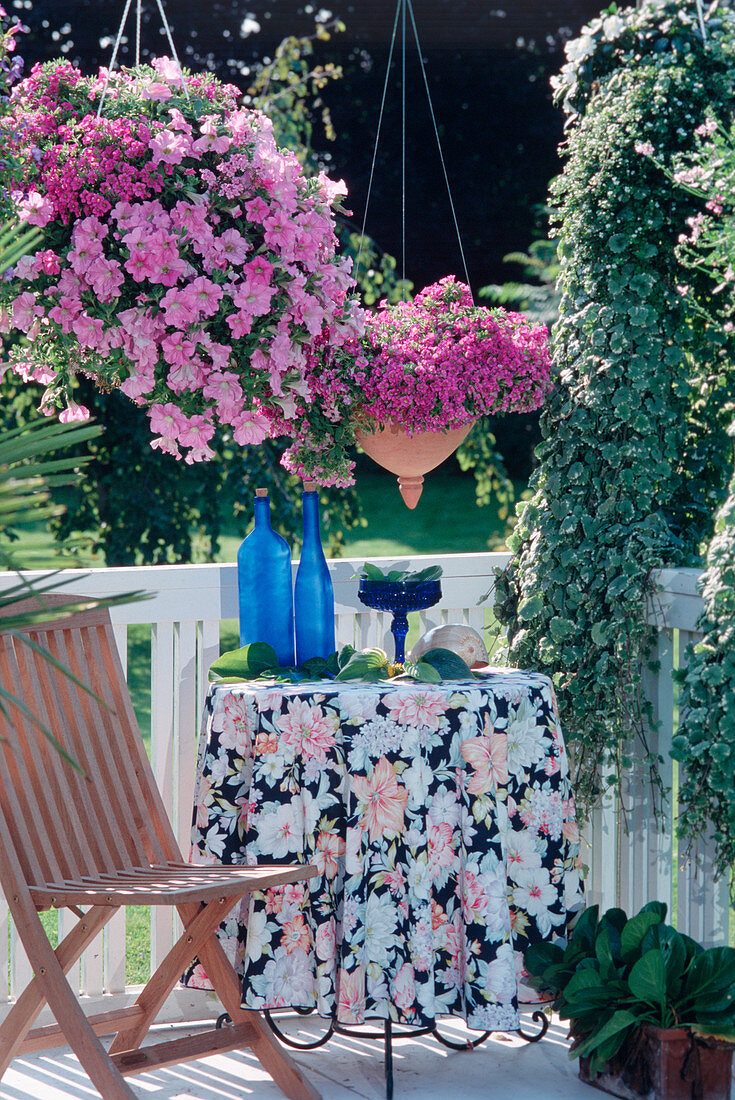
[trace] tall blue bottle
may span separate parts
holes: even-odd
[[[305,482],[302,496],[304,533],[301,557],[297,572],[294,591],[296,657],[298,665],[312,657],[326,657],[335,651],[334,599],[332,583],[321,544],[319,516],[319,503],[315,482]]]
[[[254,530],[243,541],[237,554],[239,606],[240,646],[255,642],[267,642],[275,649],[281,666],[294,665],[294,614],[292,586],[291,551],[286,541],[271,528],[270,503],[266,489],[256,489]]]

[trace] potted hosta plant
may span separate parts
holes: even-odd
[[[146,66],[87,77],[66,60],[35,67],[15,88],[0,130],[4,152],[17,158],[19,177],[13,197],[22,222],[43,230],[43,240],[33,253],[19,260],[0,287],[0,330],[26,335],[11,354],[12,367],[25,379],[45,383],[44,412],[61,411],[62,419],[83,419],[89,414],[73,400],[76,374],[91,376],[101,389],[118,388],[149,412],[154,446],[190,463],[211,458],[213,433],[220,426],[242,445],[262,441],[273,422],[290,434],[296,396],[307,394],[307,351],[317,335],[335,347],[360,330],[349,293],[349,262],[337,255],[333,208],[345,190],[322,175],[306,179],[294,154],[277,149],[270,121],[261,113],[238,106],[239,90],[208,75],[183,74],[177,63],[163,57]]]
[[[346,449],[357,441],[372,458],[397,474],[406,503],[414,508],[421,491],[422,475],[450,455],[468,434],[476,419],[484,415],[526,411],[540,407],[550,387],[550,360],[546,328],[500,308],[475,307],[468,287],[448,277],[420,292],[413,301],[387,305],[366,315],[363,336],[337,347],[325,339],[318,342],[307,356],[306,374],[310,398],[297,398],[298,411],[295,441],[286,458],[288,468],[303,475],[318,469],[320,480],[350,485],[353,465]]]
[[[536,988],[554,996],[553,1007],[569,1024],[573,1041],[570,1056],[580,1058],[580,1078],[616,1096],[654,1100],[729,1100],[735,1032],[735,949],[728,947],[706,949],[665,922],[666,905],[652,901],[630,920],[621,909],[609,909],[600,919],[597,906],[588,907],[580,916],[566,947],[547,943],[530,946],[524,963]]]

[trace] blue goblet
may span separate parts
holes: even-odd
[[[395,644],[395,655],[394,662],[401,665],[405,664],[405,641],[408,631],[407,612],[421,610],[435,605],[442,596],[440,580],[435,580],[416,583],[384,580],[370,580],[362,577],[359,585],[358,596],[362,603],[373,609],[391,611],[393,615],[391,629]]]

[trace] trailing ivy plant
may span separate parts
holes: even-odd
[[[735,862],[735,470],[728,499],[718,513],[702,580],[704,610],[698,624],[703,640],[688,647],[686,666],[677,674],[681,685],[679,726],[672,753],[683,766],[679,795],[685,809],[679,818],[679,836],[690,842],[713,835],[716,846],[716,872],[727,875]],[[682,264],[711,278],[711,292],[703,299],[694,299],[693,289],[684,283],[686,296],[693,299],[728,348],[730,364],[735,364],[735,118],[727,129],[709,119],[698,129],[699,147],[677,165],[674,180],[703,199],[703,210],[691,219],[688,233],[680,241],[678,251]],[[735,439],[735,421],[729,431]]]
[[[693,132],[709,110],[722,114],[733,90],[733,14],[709,22],[705,49],[693,5],[675,0],[649,0],[637,10],[607,11],[566,47],[568,60],[554,89],[567,114],[564,172],[552,186],[553,219],[560,249],[560,319],[555,330],[556,385],[542,416],[542,441],[530,500],[522,507],[510,545],[515,554],[498,583],[496,612],[508,630],[511,661],[544,669],[555,677],[566,734],[572,743],[578,800],[585,811],[599,794],[602,772],[619,773],[635,753],[647,760],[655,783],[658,760],[645,743],[649,717],[641,692],[641,675],[654,638],[644,619],[645,597],[652,592],[652,570],[693,559],[724,494],[722,396],[711,380],[718,374],[720,349],[707,326],[692,320],[686,298],[676,290],[682,279],[675,252],[677,239],[698,202],[636,148],[649,143],[664,166],[693,143]]]
[[[728,499],[718,513],[715,533],[708,550],[703,588],[704,612],[698,624],[704,635],[702,640],[688,650],[688,663],[679,676],[682,687],[679,701],[681,718],[672,753],[684,766],[678,795],[684,808],[679,820],[679,836],[692,841],[712,835],[716,843],[716,873],[728,875],[735,862],[735,479],[733,475]]]

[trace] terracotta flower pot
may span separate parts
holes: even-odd
[[[367,455],[379,465],[397,475],[400,492],[408,508],[414,509],[422,493],[423,475],[437,467],[456,450],[468,435],[473,425],[473,421],[460,427],[437,432],[422,432],[411,435],[390,421],[384,425],[378,425],[372,430],[357,430],[355,434],[358,442]]]
[[[730,1100],[731,1092],[733,1047],[729,1044],[695,1039],[688,1028],[664,1029],[646,1024],[593,1081],[589,1073],[589,1058],[580,1058],[580,1079],[609,1094],[631,1100]]]

